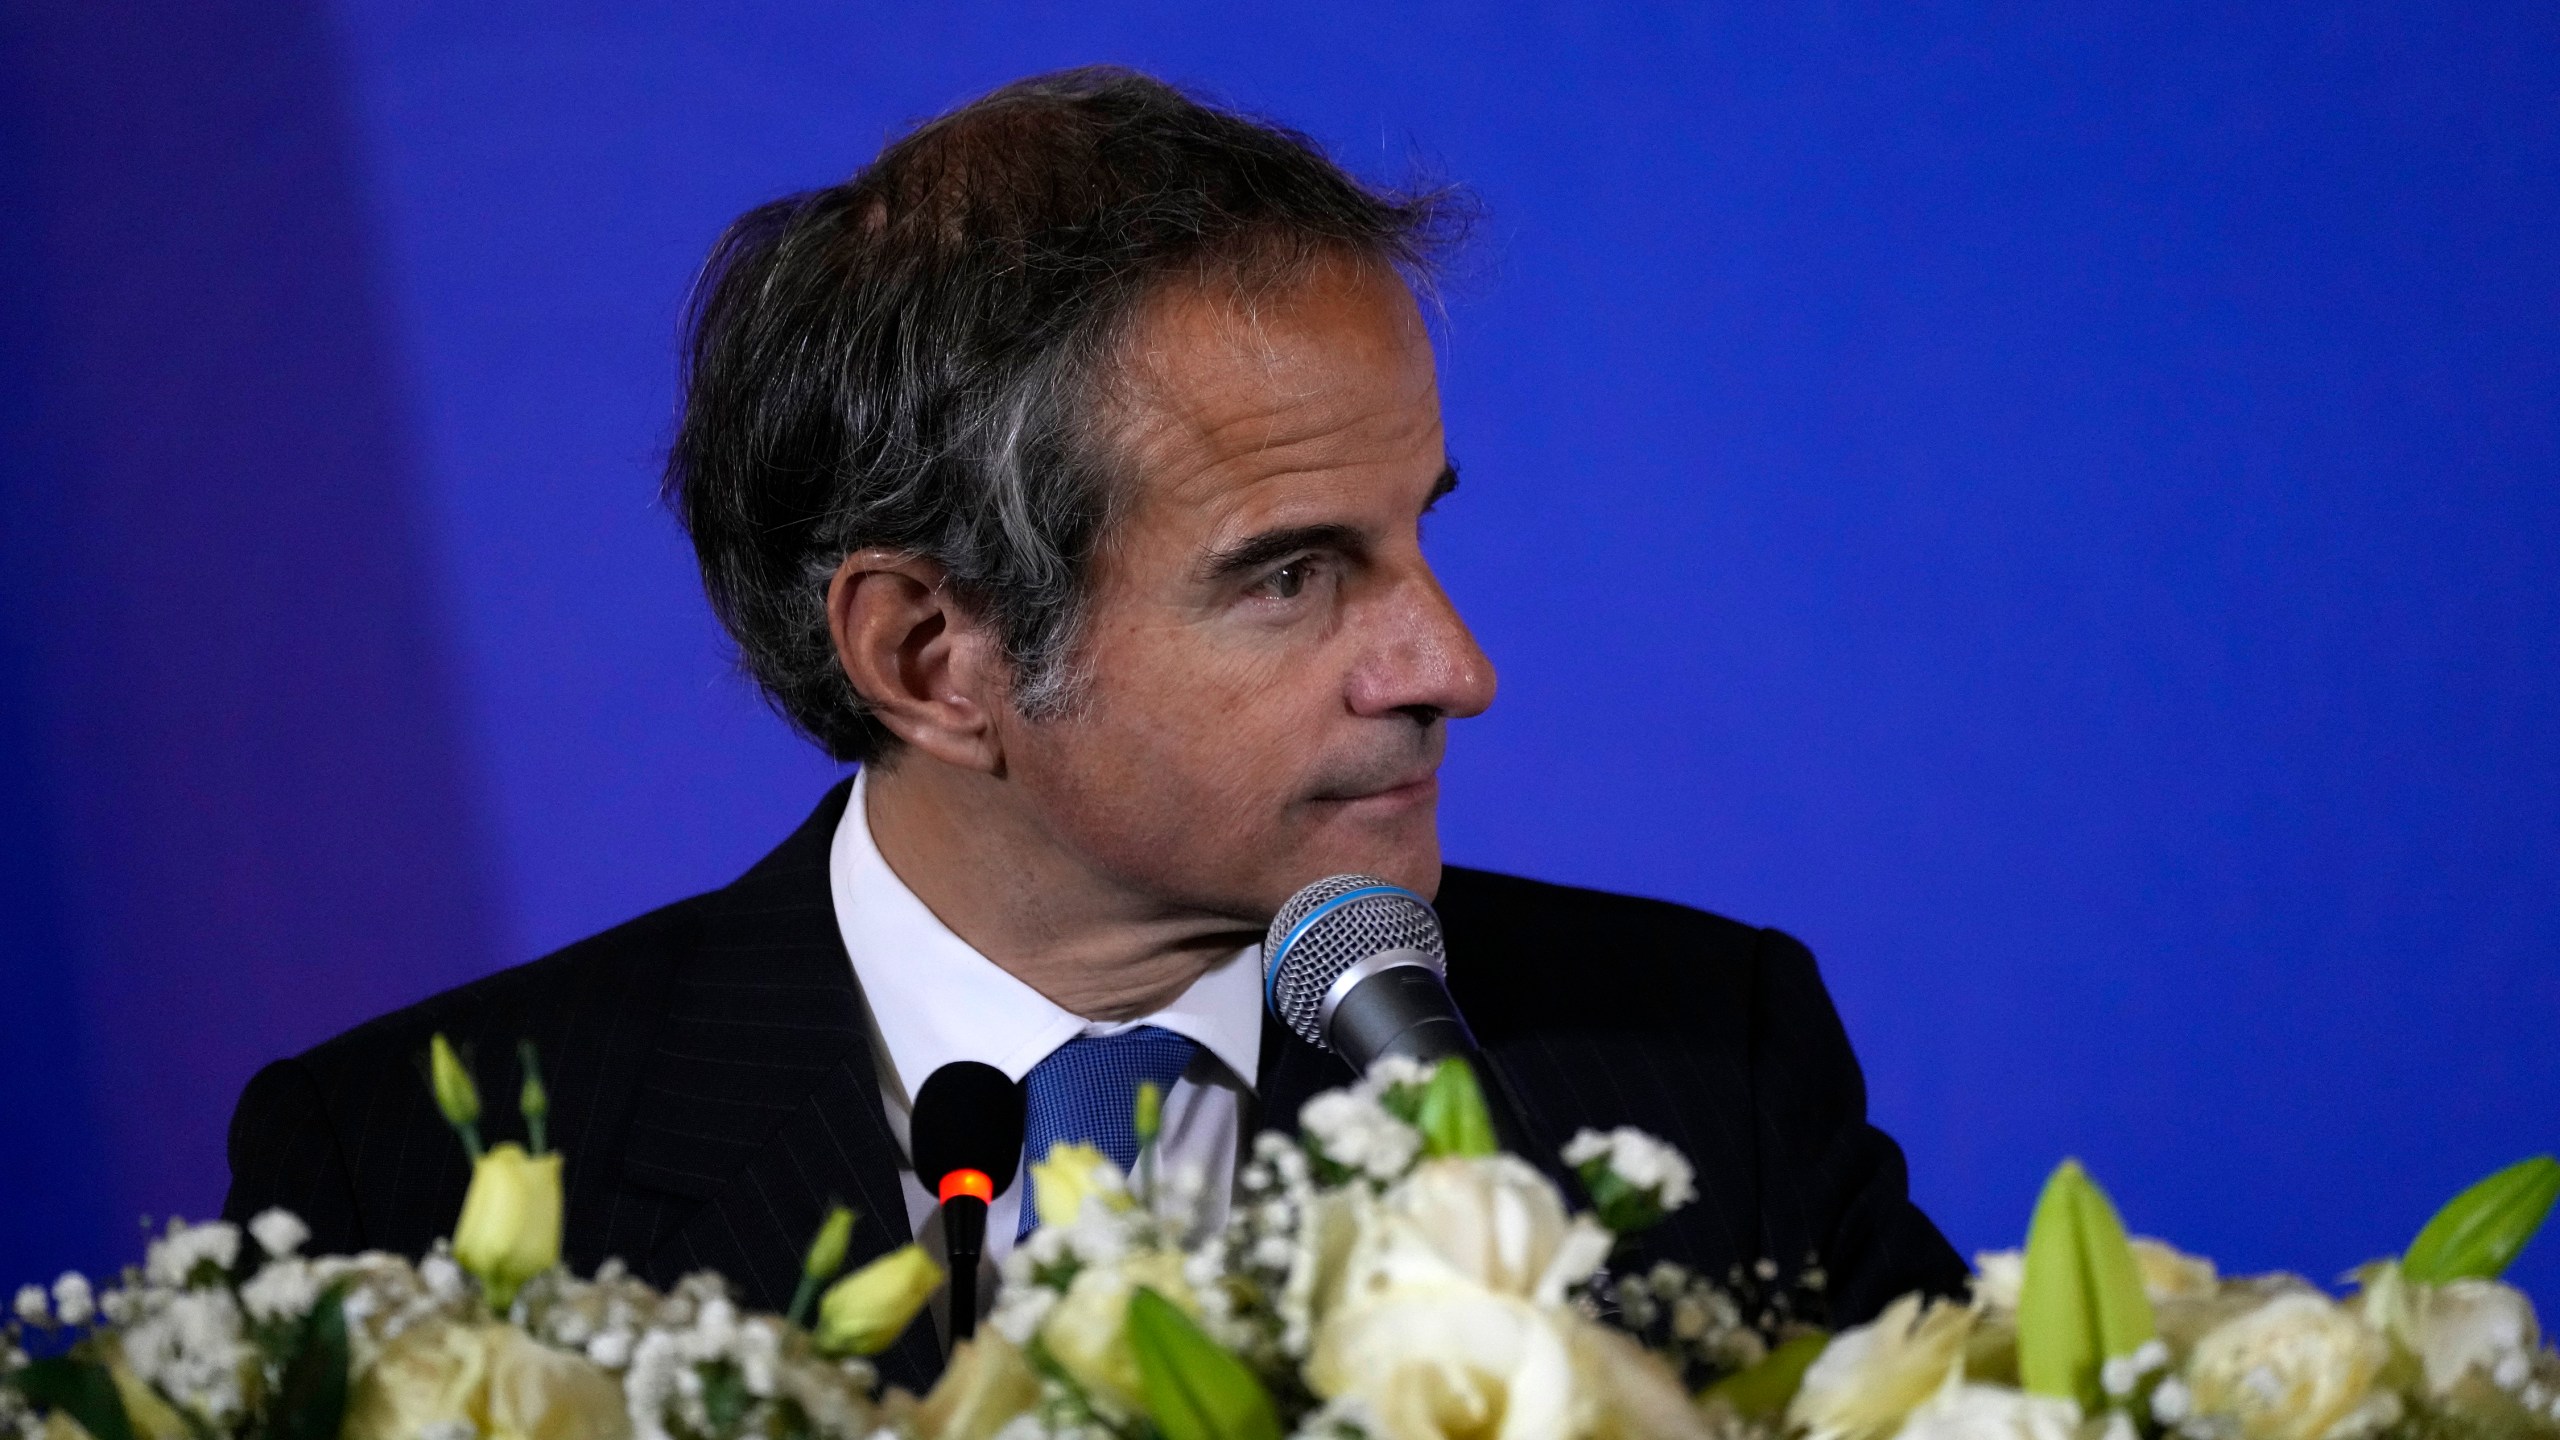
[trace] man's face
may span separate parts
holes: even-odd
[[[1413,300],[1399,280],[1381,268],[1341,261],[1245,306],[1230,288],[1188,285],[1157,300],[1134,334],[1119,408],[1119,450],[1135,472],[1101,553],[1079,656],[1086,684],[1068,714],[1035,722],[1003,717],[1005,764],[1055,838],[1118,884],[1178,907],[1259,920],[1307,881],[1346,870],[1373,873],[1431,895],[1440,881],[1436,778],[1449,718],[1479,714],[1494,694],[1493,668],[1451,606],[1421,553],[1421,518],[1450,486],[1430,344]]]

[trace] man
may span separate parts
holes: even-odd
[[[1635,1124],[1677,1143],[1698,1164],[1701,1198],[1650,1237],[1650,1254],[1824,1283],[1835,1320],[1861,1319],[1898,1291],[1959,1285],[1963,1266],[1907,1198],[1900,1152],[1865,1121],[1861,1078],[1808,953],[1790,939],[1684,908],[1442,867],[1434,779],[1449,725],[1488,706],[1495,676],[1423,559],[1422,517],[1451,490],[1429,342],[1413,293],[1451,227],[1450,199],[1367,191],[1295,136],[1206,107],[1139,75],[1085,70],[1013,85],[900,139],[850,183],[755,210],[721,241],[699,290],[670,488],[696,544],[712,602],[779,711],[859,774],[739,882],[356,1030],[255,1078],[234,1121],[232,1215],[290,1205],[327,1247],[420,1250],[451,1225],[466,1176],[415,1062],[436,1030],[500,1057],[531,1037],[547,1062],[555,1141],[568,1156],[567,1254],[582,1269],[617,1254],[657,1281],[708,1265],[769,1308],[791,1293],[802,1246],[837,1197],[860,1209],[856,1258],[905,1242],[933,1211],[904,1158],[911,1097],[939,1064],[975,1058],[1025,1081],[1032,1143],[1087,1137],[1128,1152],[1124,1097],[1140,1075],[1168,1085],[1166,1157],[1201,1167],[1221,1205],[1242,1143],[1350,1072],[1261,1016],[1258,936],[1290,893],[1325,874],[1368,871],[1438,898],[1457,996],[1545,1165],[1579,1127]],[[888,1378],[921,1385],[941,1360],[923,1325],[884,1359]],[[998,1200],[990,1247],[1001,1252],[1027,1223],[1018,1188]]]

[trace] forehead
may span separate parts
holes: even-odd
[[[1437,478],[1444,459],[1430,339],[1411,293],[1393,272],[1372,262],[1327,259],[1281,285],[1249,290],[1229,281],[1184,282],[1157,295],[1142,311],[1128,339],[1117,406],[1118,433],[1136,474],[1130,522],[1216,515],[1330,494],[1339,500],[1415,476],[1426,486]]]

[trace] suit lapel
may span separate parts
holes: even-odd
[[[699,1201],[649,1248],[643,1272],[661,1280],[705,1267],[720,1272],[754,1308],[782,1310],[795,1290],[806,1245],[832,1204],[846,1203],[859,1213],[848,1263],[854,1266],[910,1242],[898,1149],[883,1112],[862,997],[834,913],[827,860],[851,783],[836,787],[794,835],[719,896],[706,921],[702,944],[673,977],[669,1007],[649,1063],[625,1153],[626,1182]],[[941,1367],[932,1325],[916,1324],[879,1362],[886,1378],[921,1389]]]
[[[1265,1011],[1261,1071],[1256,1088],[1257,1110],[1255,1129],[1275,1130],[1294,1136],[1298,1130],[1298,1115],[1305,1102],[1321,1091],[1353,1084],[1357,1077],[1339,1056],[1302,1040]]]

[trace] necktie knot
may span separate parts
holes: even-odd
[[[1054,1144],[1080,1142],[1095,1146],[1126,1174],[1134,1170],[1139,1147],[1135,1121],[1135,1099],[1141,1082],[1152,1082],[1168,1093],[1187,1068],[1198,1048],[1192,1039],[1156,1026],[1141,1026],[1114,1035],[1077,1038],[1066,1043],[1035,1065],[1024,1080],[1026,1157],[1034,1163],[1045,1159]],[[1019,1235],[1028,1235],[1038,1222],[1035,1194],[1025,1185]]]

